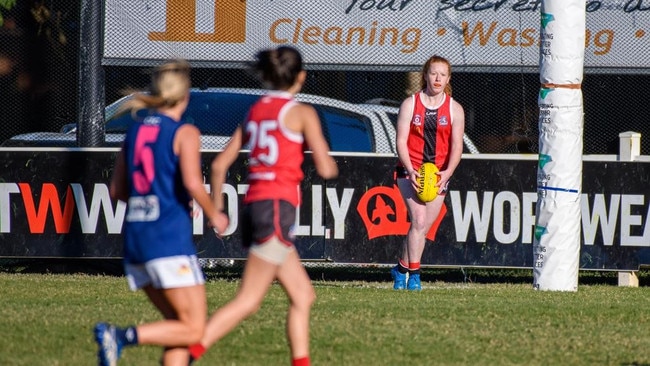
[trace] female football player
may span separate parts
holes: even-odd
[[[451,87],[449,83],[451,76],[451,66],[448,60],[439,56],[432,56],[423,65],[421,80],[421,90],[402,101],[398,115],[396,144],[399,161],[396,171],[396,182],[407,207],[411,223],[397,265],[390,270],[394,283],[394,289],[421,290],[420,271],[420,262],[425,247],[426,235],[440,213],[448,187],[449,181],[460,161],[463,150],[463,140],[465,119],[463,107],[456,101],[451,98]],[[423,162],[433,162],[438,168],[438,196],[432,201],[425,203],[417,198],[416,191],[419,186],[418,180],[419,176],[418,170]]]
[[[164,63],[153,71],[151,90],[147,93],[139,93],[123,107],[130,112],[123,117],[132,119],[121,150],[116,160],[110,187],[110,197],[127,202],[124,232],[124,269],[131,290],[142,289],[165,318],[160,321],[123,328],[106,323],[98,323],[94,330],[99,349],[98,356],[100,366],[116,365],[124,347],[143,344],[164,346],[163,365],[186,365],[189,357],[188,346],[199,341],[204,333],[207,316],[207,306],[203,274],[199,264],[192,234],[192,218],[190,202],[192,198],[199,204],[210,223],[218,231],[224,231],[228,224],[228,217],[215,207],[203,184],[203,176],[201,171],[199,130],[194,125],[181,123],[181,117],[189,103],[190,73],[189,63],[181,60]]]
[[[257,311],[272,283],[277,280],[284,289],[290,300],[286,325],[286,332],[289,342],[293,366],[310,366],[309,339],[310,310],[316,296],[310,279],[300,260],[294,244],[293,228],[296,222],[296,210],[301,201],[300,184],[303,178],[302,166],[304,145],[311,150],[317,173],[324,179],[335,178],[338,174],[338,168],[333,158],[328,154],[329,148],[322,132],[319,117],[313,107],[296,101],[293,96],[300,91],[306,79],[306,72],[303,67],[301,54],[294,48],[282,46],[276,49],[267,49],[258,53],[254,69],[271,92],[259,99],[251,108],[245,121],[237,128],[225,150],[216,157],[212,164],[211,192],[221,192],[227,170],[236,159],[243,145],[249,146],[248,182],[249,187],[244,199],[244,207],[241,220],[244,245],[249,251],[240,286],[235,298],[215,312],[209,320],[205,335],[200,343],[190,348],[193,359],[199,358],[207,348],[225,336],[243,320]],[[215,200],[217,209],[223,209],[223,196],[216,193]]]

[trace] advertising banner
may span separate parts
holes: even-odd
[[[104,33],[104,63],[150,62],[175,56],[205,62],[249,62],[258,49],[286,44],[301,49],[308,64],[343,68],[351,65],[419,69],[423,61],[435,53],[448,58],[455,67],[538,67],[540,43],[540,10],[543,0],[356,0],[322,1],[268,0],[177,0],[153,1],[107,0],[105,4]],[[585,67],[590,68],[646,68],[650,44],[650,5],[647,1],[586,0]]]
[[[0,157],[5,163],[0,178],[0,257],[113,258],[121,258],[122,248],[121,233],[126,204],[110,201],[108,187],[116,151],[86,149],[62,150],[0,151]],[[453,178],[441,215],[428,234],[422,262],[423,266],[532,267],[537,265],[532,255],[535,226],[537,156],[511,156],[500,158],[465,155]],[[410,225],[405,206],[394,183],[393,174],[396,158],[370,155],[334,156],[340,168],[340,178],[324,181],[317,177],[308,154],[305,164],[306,178],[302,186],[303,200],[296,226],[298,251],[304,260],[360,264],[393,264]],[[581,198],[581,232],[580,269],[635,270],[642,264],[650,264],[650,193],[646,187],[650,177],[650,163],[585,161],[583,187]],[[238,221],[245,185],[245,156],[241,155],[231,170],[223,192],[231,223],[222,240],[215,236],[202,215],[195,218],[194,237],[201,258],[245,259],[246,253],[241,247]],[[205,151],[203,165],[207,168],[215,153]]]

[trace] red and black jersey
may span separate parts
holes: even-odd
[[[421,96],[423,92],[419,92],[411,96],[414,104],[407,145],[411,162],[413,169],[417,170],[423,162],[432,162],[441,170],[445,170],[448,164],[451,145],[452,119],[451,106],[452,98],[445,93],[443,102],[440,105],[433,108],[428,108],[422,103]]]
[[[289,109],[297,103],[289,92],[274,92],[261,97],[251,108],[243,126],[244,145],[248,145],[250,150],[249,157],[248,178],[249,188],[244,199],[244,203],[272,199],[280,199],[285,200],[296,206],[300,205],[300,184],[304,175],[301,166],[304,158],[303,151],[304,136],[288,129],[284,124],[283,119]]]

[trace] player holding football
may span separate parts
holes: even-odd
[[[294,48],[283,46],[276,49],[264,50],[258,53],[254,68],[266,86],[274,91],[262,97],[252,106],[244,123],[237,128],[225,150],[216,157],[212,164],[211,192],[221,192],[228,169],[239,155],[242,146],[249,146],[248,183],[249,187],[244,199],[241,221],[244,245],[249,251],[240,286],[235,298],[215,312],[209,320],[204,337],[200,343],[189,348],[193,358],[198,360],[207,348],[225,336],[243,320],[257,311],[274,280],[278,281],[290,299],[286,328],[293,366],[309,366],[309,328],[310,310],[316,295],[310,279],[301,262],[293,242],[293,230],[296,220],[296,211],[301,199],[299,187],[303,177],[302,166],[304,145],[309,147],[318,174],[325,179],[335,178],[338,174],[338,168],[333,158],[328,154],[329,147],[322,133],[319,117],[313,107],[296,101],[293,96],[300,91],[306,78],[300,53]],[[215,194],[215,204],[218,210],[223,209],[223,195]]]
[[[396,143],[399,161],[396,171],[396,182],[407,207],[411,223],[397,265],[391,269],[391,275],[394,281],[393,289],[421,290],[420,273],[420,262],[425,245],[426,235],[439,214],[448,188],[449,180],[460,162],[463,149],[463,140],[465,119],[463,107],[451,97],[451,87],[449,83],[451,75],[451,66],[448,60],[439,56],[431,56],[423,66],[421,81],[422,90],[405,99],[402,103],[398,114]],[[425,203],[417,198],[416,191],[419,186],[418,179],[418,169],[423,162],[432,162],[439,168],[438,177],[438,196],[432,201]]]

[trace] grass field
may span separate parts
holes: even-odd
[[[615,274],[581,274],[579,290],[573,293],[533,291],[531,271],[494,271],[485,275],[482,271],[430,270],[423,273],[423,291],[419,293],[393,291],[384,270],[347,272],[310,269],[318,297],[312,313],[312,365],[650,365],[650,288],[643,284],[638,288],[617,287]],[[157,320],[159,316],[142,294],[129,292],[124,277],[112,275],[34,273],[0,270],[0,365],[94,365],[96,349],[91,330],[95,322],[103,320],[125,325]],[[213,348],[195,365],[289,365],[289,356],[283,328],[287,301],[280,287],[275,284],[259,312],[247,320]],[[237,289],[238,273],[212,273],[207,270],[209,307],[213,309],[229,300]],[[158,365],[160,349],[155,346],[126,349],[119,365]]]

